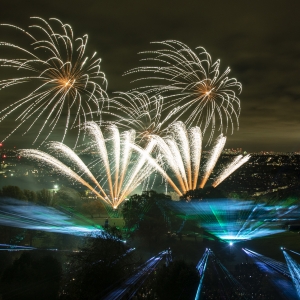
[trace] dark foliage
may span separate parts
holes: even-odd
[[[62,186],[53,196],[53,205],[57,205],[67,207],[76,208],[77,210],[80,209],[81,205],[81,202],[80,193],[73,189],[68,187]]]
[[[7,198],[11,198],[19,200],[29,201],[30,202],[37,203],[37,202],[48,206],[52,204],[52,201],[53,195],[49,190],[45,189],[36,192],[26,189],[22,190],[17,186],[9,185],[7,186],[3,186],[0,190],[0,197]]]
[[[58,260],[49,255],[43,256],[40,258],[36,258],[36,254],[29,252],[24,252],[12,265],[5,269],[1,281],[1,285],[2,299],[18,300],[37,299],[47,299],[51,300],[58,299],[59,284],[61,277],[61,265]]]
[[[34,203],[37,202],[37,194],[35,192],[30,190],[24,189],[24,191],[23,192],[27,201],[34,202]]]
[[[191,190],[185,193],[181,198],[182,201],[198,201],[203,199],[220,198],[225,198],[228,196],[222,190],[217,187],[216,188],[212,187],[207,187],[207,188]]]
[[[42,191],[37,192],[37,196],[38,202],[47,206],[51,206],[52,194],[49,190],[45,189],[40,190]]]
[[[129,250],[125,243],[108,233],[103,232],[97,236],[91,237],[87,239],[85,246],[81,248],[79,252],[74,253],[70,255],[70,260],[62,289],[63,299],[97,299],[106,293],[120,281],[127,276],[133,271],[136,261],[134,251],[127,251]]]
[[[153,241],[158,241],[161,236],[165,234],[168,230],[169,225],[168,222],[168,210],[166,204],[170,199],[170,197],[164,194],[159,194],[154,191],[147,191],[140,195],[134,195],[130,197],[129,201],[125,202],[122,213],[125,221],[125,224],[129,232],[135,232],[140,236],[146,239],[150,243]]]
[[[129,230],[133,229],[138,226],[139,222],[143,218],[144,214],[148,211],[149,207],[149,200],[148,196],[143,194],[141,195],[136,195],[138,194],[130,196],[129,200],[124,203],[122,210],[122,212],[125,223],[126,228]]]
[[[103,205],[99,200],[94,200],[94,201],[83,203],[81,209],[82,212],[90,215],[92,219],[95,216],[99,216],[100,218],[100,213],[104,210]]]
[[[0,196],[4,197],[17,199],[20,200],[26,200],[26,197],[23,191],[17,186],[13,186],[9,185],[11,186],[3,186],[2,190],[1,191]]]
[[[165,300],[166,299],[181,299],[183,300],[194,299],[196,292],[197,286],[199,282],[199,278],[198,273],[194,265],[188,264],[182,260],[170,262],[169,266],[164,266],[158,270],[155,283],[154,288],[159,299]]]

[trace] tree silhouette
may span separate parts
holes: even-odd
[[[20,200],[26,200],[26,198],[23,191],[17,186],[14,186],[11,185],[7,186],[3,186],[1,192],[1,196],[4,197],[12,198]]]
[[[19,259],[15,260],[12,265],[6,268],[1,279],[1,285],[2,299],[18,300],[37,299],[42,299],[51,300],[58,299],[59,284],[62,271],[60,262],[52,256],[48,255],[39,258],[35,258],[32,252],[23,252]]]
[[[77,252],[71,254],[67,272],[64,280],[63,289],[67,299],[99,299],[104,295],[108,288],[117,283],[121,279],[129,275],[132,271],[137,260],[135,259],[134,252],[129,250],[125,243],[118,238],[106,232],[100,232],[97,236],[93,235],[87,239],[85,245]]]
[[[184,261],[181,260],[172,262],[167,266],[164,266],[157,271],[157,275],[155,283],[153,288],[155,289],[159,299],[178,299],[185,300],[194,299],[196,292],[197,286],[199,282],[199,277],[197,272],[195,266],[191,264],[188,264]]]

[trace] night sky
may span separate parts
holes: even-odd
[[[108,91],[109,95],[116,91],[128,91],[131,87],[129,76],[122,76],[125,71],[140,65],[138,52],[153,49],[149,42],[172,39],[181,41],[193,49],[197,46],[203,46],[211,55],[213,60],[221,59],[221,72],[228,66],[232,67],[231,77],[235,77],[243,84],[243,90],[240,96],[241,104],[240,129],[228,137],[226,148],[235,148],[240,147],[249,152],[264,150],[283,151],[300,151],[300,24],[299,20],[300,2],[296,1],[179,1],[137,1],[130,0],[122,1],[70,1],[60,0],[44,1],[40,0],[20,1],[1,1],[0,12],[0,22],[13,24],[26,28],[34,23],[29,19],[32,15],[47,18],[55,17],[72,26],[75,36],[89,35],[88,46],[91,52],[96,51],[102,59],[102,69],[108,80]],[[18,89],[11,91],[0,91],[0,107],[6,107],[17,93]],[[6,146],[28,147],[25,137],[15,134],[6,142]],[[0,125],[0,139],[9,132],[12,120],[4,120]],[[3,28],[0,32],[0,41],[7,41],[10,37]],[[0,69],[1,78],[5,77],[4,70]]]

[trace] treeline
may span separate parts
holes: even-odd
[[[101,213],[106,215],[104,206],[99,199],[90,199],[86,197],[85,193],[80,193],[74,189],[62,186],[60,189],[54,192],[47,189],[43,189],[39,191],[34,191],[27,189],[22,189],[17,186],[8,185],[3,187],[0,191],[0,198],[8,198],[20,200],[33,203],[40,205],[55,207],[56,206],[60,206],[70,208],[82,213],[87,214],[92,218],[95,217],[99,217]]]
[[[21,190],[18,186],[14,186],[10,185],[8,186],[3,186],[0,190],[0,197],[3,198],[10,198],[20,200],[22,200],[35,203],[40,203],[46,205],[51,205],[51,201],[53,197],[52,193],[48,190],[46,188],[36,192],[28,189]]]
[[[37,251],[34,252],[24,251],[19,258],[15,260],[12,264],[5,269],[0,279],[0,287],[1,299],[6,300],[24,300],[35,299],[54,300],[59,298],[60,283],[62,276],[62,266],[58,259],[49,254],[41,253]]]
[[[0,276],[0,289],[1,299],[8,300],[50,299],[54,300],[101,299],[111,291],[118,288],[128,277],[138,272],[138,268],[144,262],[138,252],[118,238],[106,232],[92,237],[87,237],[78,251],[72,252],[67,255],[64,265],[60,256],[56,253],[51,253],[43,251],[25,251],[6,268]],[[199,280],[198,274],[194,265],[181,260],[176,260],[166,265],[162,265],[156,269],[138,291],[135,299],[176,299],[189,300],[194,298]]]
[[[0,198],[9,198],[26,201],[34,203],[43,205],[50,206],[62,205],[72,207],[81,207],[81,194],[73,189],[65,187],[61,187],[60,190],[56,191],[55,192],[47,189],[43,189],[35,192],[35,191],[24,189],[23,190],[16,186],[8,185],[10,186],[4,186],[0,191]]]
[[[128,201],[125,201],[122,209],[122,213],[125,224],[123,233],[126,238],[130,238],[139,237],[147,241],[149,245],[156,245],[164,236],[169,243],[175,238],[182,241],[183,237],[182,231],[188,232],[190,237],[194,238],[196,243],[198,237],[202,234],[202,230],[198,225],[196,220],[188,220],[186,216],[175,210],[170,205],[171,197],[167,195],[158,193],[154,191],[147,191],[139,195],[134,195],[130,196]]]

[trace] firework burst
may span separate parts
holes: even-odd
[[[214,145],[210,151],[205,163],[201,167],[202,139],[202,135],[199,127],[191,127],[188,131],[182,122],[175,122],[171,127],[170,133],[172,133],[172,136],[162,138],[158,136],[152,136],[152,139],[156,141],[157,146],[162,156],[162,161],[164,168],[156,168],[170,185],[174,188],[174,184],[176,187],[175,191],[181,196],[188,191],[204,187],[213,171],[225,145],[226,139],[222,134],[215,141]],[[244,157],[240,156],[233,159],[233,161],[226,165],[213,182],[211,186],[215,187],[218,185],[237,169],[245,163],[251,157],[248,155]],[[175,177],[177,184],[171,179],[170,175],[172,172]],[[201,169],[201,175],[200,184],[198,181]]]
[[[87,34],[80,38],[74,38],[71,26],[63,23],[57,19],[52,19],[48,22],[42,18],[34,17],[39,25],[30,26],[31,33],[13,25],[3,24],[24,34],[31,42],[28,47],[22,47],[12,43],[0,42],[0,47],[8,47],[14,54],[16,50],[20,58],[0,58],[0,67],[14,69],[19,77],[0,80],[0,90],[21,84],[28,85],[24,89],[28,88],[31,90],[25,96],[15,101],[0,111],[0,122],[17,112],[16,120],[18,124],[9,135],[3,138],[4,140],[22,126],[24,135],[37,123],[41,124],[33,143],[40,139],[42,144],[55,130],[60,134],[63,141],[69,129],[76,127],[79,136],[81,123],[93,119],[94,114],[99,115],[101,108],[101,99],[107,98],[105,90],[107,83],[104,73],[100,71],[100,65],[101,59],[97,58],[95,53],[90,56],[86,56],[86,50],[88,39]],[[55,31],[54,27],[60,30]]]
[[[231,70],[227,68],[224,73],[220,73],[220,60],[213,62],[210,55],[203,47],[196,47],[197,54],[186,45],[178,41],[169,40],[155,43],[166,47],[166,49],[142,52],[151,56],[151,57],[141,60],[154,64],[149,66],[134,68],[125,74],[130,74],[139,72],[152,73],[153,75],[148,77],[140,78],[134,81],[147,80],[153,85],[140,87],[137,89],[152,94],[160,94],[166,99],[164,110],[169,110],[176,107],[178,110],[175,120],[187,116],[185,123],[188,126],[196,125],[201,127],[203,134],[211,127],[211,130],[208,143],[210,143],[213,137],[217,125],[217,130],[222,132],[230,127],[233,133],[235,121],[238,128],[238,120],[240,112],[240,101],[236,95],[241,92],[241,85],[236,79],[227,77]]]
[[[54,156],[39,150],[31,149],[20,150],[20,155],[38,162],[46,166],[51,167],[57,172],[66,177],[81,184],[89,189],[100,199],[114,208],[117,208],[131,192],[153,172],[156,167],[157,161],[153,159],[150,164],[147,159],[155,145],[155,141],[150,141],[148,145],[138,153],[133,153],[133,147],[135,136],[134,129],[120,133],[118,129],[114,124],[107,127],[107,134],[105,137],[99,126],[94,122],[86,122],[85,129],[92,141],[84,151],[92,152],[97,158],[87,166],[74,151],[62,143],[58,142],[52,142],[48,144],[48,149]],[[60,160],[68,161],[65,163]],[[58,159],[53,156],[60,157]]]
[[[244,156],[240,155],[236,156],[236,157],[229,165],[224,168],[214,181],[212,185],[214,187],[216,187],[218,185],[225,179],[229,176],[236,170],[250,159],[251,156],[249,154]]]
[[[154,134],[161,136],[165,135],[170,124],[168,121],[176,114],[177,108],[166,114],[163,113],[164,100],[162,96],[155,96],[149,97],[147,94],[135,91],[131,92],[121,93],[109,100],[109,110],[103,110],[102,115],[109,115],[113,120],[107,122],[111,122],[115,124],[120,128],[129,129],[133,129],[136,131],[138,140],[148,140],[150,136]]]

